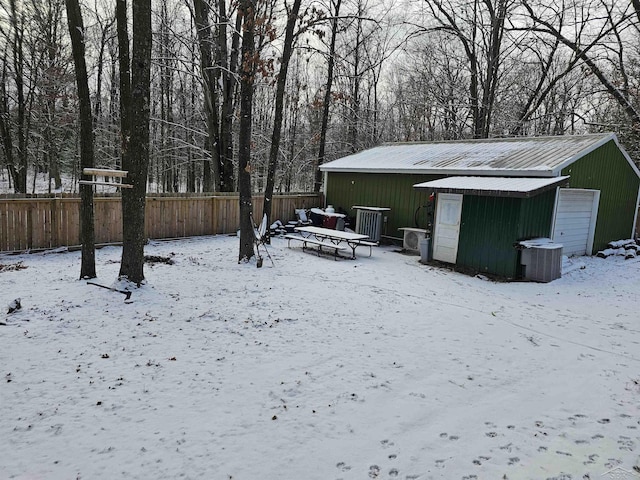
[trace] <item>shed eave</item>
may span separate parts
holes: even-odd
[[[418,190],[426,190],[439,193],[446,193],[463,194],[479,196],[522,198],[528,198],[536,196],[546,191],[562,186],[568,182],[569,176],[562,176],[553,181],[540,180],[524,189],[522,185],[513,185],[512,188],[487,188],[486,183],[483,178],[484,185],[479,185],[473,186],[473,177],[464,177],[472,182],[470,186],[456,186],[456,178],[438,180],[414,185],[414,188]],[[519,180],[514,178],[514,184]],[[503,181],[505,177],[500,177]]]

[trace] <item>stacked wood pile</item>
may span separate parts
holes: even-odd
[[[628,239],[626,240],[621,240],[609,242],[606,249],[598,252],[595,256],[602,258],[606,258],[612,256],[622,256],[626,259],[633,259],[640,255],[637,251],[640,251],[640,245],[638,245],[637,241],[632,239]]]

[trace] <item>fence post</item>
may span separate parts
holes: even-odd
[[[59,244],[58,225],[58,210],[57,212],[59,206],[57,198],[53,198],[50,203],[51,227],[51,236],[50,243],[52,248],[56,248],[60,246]]]
[[[8,212],[8,204],[6,203],[0,206],[0,251],[9,250],[9,241],[8,230],[9,224],[7,210]]]
[[[215,235],[218,233],[217,230],[217,225],[216,204],[216,199],[215,195],[212,195],[211,198],[211,234]]]

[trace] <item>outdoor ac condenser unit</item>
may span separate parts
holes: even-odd
[[[380,241],[382,229],[383,217],[382,213],[377,211],[357,210],[356,219],[356,233],[367,235],[371,241],[378,242]]]
[[[418,254],[420,246],[420,240],[426,236],[426,230],[417,228],[408,227],[404,227],[400,229],[404,231],[403,242],[403,249],[409,252]]]
[[[562,244],[555,243],[550,239],[540,238],[519,242],[521,250],[521,263],[523,266],[523,275],[525,279],[540,282],[548,282],[561,277],[562,263]]]

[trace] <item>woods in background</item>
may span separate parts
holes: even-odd
[[[151,192],[239,192],[239,181],[247,174],[245,189],[272,192],[313,191],[321,188],[318,164],[388,141],[415,141],[521,135],[555,135],[614,130],[637,161],[639,151],[640,14],[637,3],[611,0],[567,0],[550,6],[542,0],[427,0],[420,2],[393,0],[257,0],[249,2],[230,0],[157,0],[152,3],[151,21],[152,37],[149,103],[149,166],[141,171]],[[63,178],[80,179],[79,103],[64,0],[8,0],[0,5],[0,173],[18,194],[36,191],[35,174],[49,178],[49,191],[60,190]],[[88,0],[80,2],[84,18],[84,41],[92,115],[96,167],[121,168],[126,160],[121,124],[123,89],[120,79],[123,61],[118,42],[115,0]],[[241,136],[241,126],[250,108],[250,137]],[[247,23],[248,7],[254,19]]]

